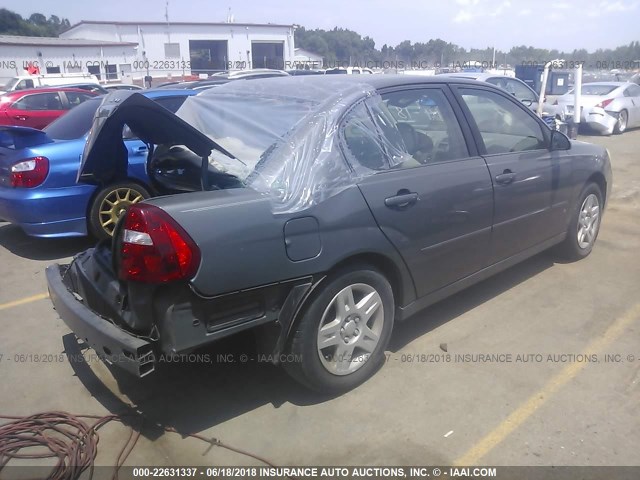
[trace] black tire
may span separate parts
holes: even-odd
[[[615,125],[613,133],[616,134],[621,134],[625,132],[627,128],[628,122],[628,113],[626,110],[622,110],[619,115],[618,120]]]
[[[121,182],[104,187],[95,195],[89,210],[88,221],[89,233],[100,240],[110,239],[117,220],[131,203],[136,203],[151,196],[147,189],[136,183],[132,182]],[[103,227],[103,218],[105,223],[108,221],[105,214],[101,214],[101,208],[107,198],[115,194],[117,195],[128,189],[132,194],[131,199],[142,197],[134,202],[124,200],[117,210],[119,212],[114,212],[115,218],[113,218],[111,223]]]
[[[590,254],[595,244],[600,228],[603,210],[603,195],[599,186],[594,183],[590,183],[584,188],[574,209],[570,222],[565,240],[559,246],[557,251],[564,260],[571,261],[576,261],[586,257]],[[578,234],[580,226],[579,222],[582,210],[586,200],[590,195],[596,195],[599,209],[597,223],[593,237],[588,246],[581,246],[578,240]]]
[[[309,302],[300,321],[294,326],[288,351],[291,361],[284,363],[285,370],[295,379],[308,388],[323,393],[331,394],[346,391],[356,387],[371,377],[384,362],[384,354],[392,332],[394,317],[394,299],[391,286],[384,276],[374,268],[367,265],[357,265],[337,271],[326,279],[326,282]],[[372,352],[361,357],[365,361],[348,363],[360,365],[353,373],[341,374],[332,373],[321,359],[318,347],[318,338],[319,330],[325,311],[331,319],[333,301],[340,292],[349,286],[354,287],[353,299],[358,303],[358,295],[357,288],[371,288],[379,295],[382,311],[375,309],[366,324],[376,327],[381,318],[383,319],[377,343]],[[364,330],[359,334],[350,338],[357,344],[360,337],[366,337]],[[339,343],[344,340],[343,333],[336,329],[336,335]],[[346,320],[353,326],[355,321]],[[356,321],[363,321],[356,316]],[[354,350],[350,357],[356,355]],[[331,358],[330,353],[325,359]]]

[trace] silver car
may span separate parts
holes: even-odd
[[[494,73],[460,72],[462,73],[445,74],[449,77],[458,78],[466,78],[489,83],[494,85],[510,93],[533,111],[537,111],[539,95],[528,85],[520,79]],[[559,116],[559,112],[556,106],[544,101],[542,115],[545,116]]]
[[[596,131],[607,135],[622,133],[628,128],[640,126],[640,86],[634,83],[626,82],[594,82],[582,85],[581,95],[581,122]],[[557,103],[562,112],[563,117],[574,116],[574,89],[557,99]]]

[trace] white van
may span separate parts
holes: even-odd
[[[54,87],[80,83],[91,83],[100,84],[96,76],[88,73],[68,73],[65,74],[24,75],[13,77],[0,89],[0,95],[12,91],[43,87]]]

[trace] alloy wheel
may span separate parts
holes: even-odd
[[[626,129],[628,119],[628,115],[626,111],[621,111],[618,118],[618,132],[623,133]]]
[[[100,205],[99,214],[100,224],[103,229],[108,235],[112,236],[118,219],[124,214],[129,206],[144,199],[143,195],[134,189],[128,188],[117,188],[110,192],[104,199]]]
[[[324,312],[318,329],[317,340],[317,350],[322,364],[327,371],[335,375],[347,375],[353,373],[364,365],[374,351],[379,342],[384,323],[384,308],[380,294],[372,286],[362,283],[358,283],[347,286],[334,296]]]
[[[582,249],[587,249],[593,244],[598,231],[600,219],[600,207],[598,197],[592,193],[586,197],[581,207],[578,219],[577,238],[578,246]]]

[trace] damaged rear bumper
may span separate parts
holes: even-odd
[[[147,375],[155,369],[155,357],[151,343],[130,333],[115,325],[108,320],[96,314],[71,293],[63,279],[62,267],[56,263],[46,268],[46,276],[50,298],[58,314],[75,335],[79,339],[87,343],[105,361],[140,377]]]

